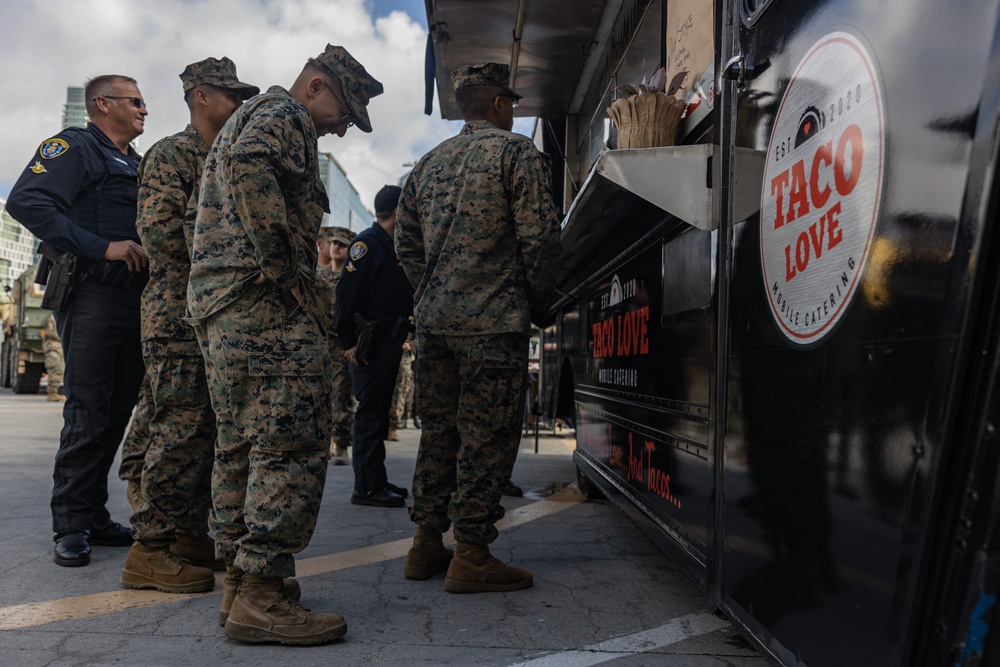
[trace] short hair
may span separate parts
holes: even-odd
[[[495,98],[506,93],[500,86],[478,85],[469,85],[455,90],[455,98],[461,114],[464,118],[484,118],[490,113],[490,109]]]
[[[314,76],[320,76],[330,88],[343,88],[339,78],[327,67],[321,62],[314,58],[309,58],[304,67],[304,71]]]
[[[108,97],[114,93],[115,85],[120,82],[132,83],[137,85],[137,81],[133,78],[122,75],[102,75],[91,78],[85,84],[85,91],[84,91],[86,110],[89,116],[94,117],[97,112],[96,97]]]

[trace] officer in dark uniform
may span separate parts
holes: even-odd
[[[404,342],[409,330],[409,317],[413,312],[413,290],[400,265],[394,249],[396,209],[401,191],[397,186],[385,185],[375,197],[376,222],[355,238],[349,250],[347,263],[336,291],[336,328],[349,363],[349,371],[357,400],[352,443],[355,480],[352,504],[386,507],[403,507],[408,490],[388,482],[384,463],[386,451],[384,441],[388,434],[390,409]],[[366,323],[377,323],[370,350],[359,353],[359,327],[354,315],[359,315]]]
[[[148,274],[147,261],[136,231],[138,154],[129,145],[143,130],[147,109],[134,79],[117,75],[105,75],[89,80],[85,88],[86,108],[92,122],[84,129],[71,128],[43,142],[12,189],[6,206],[9,213],[55,252],[67,252],[78,258],[72,297],[55,314],[66,360],[64,423],[55,462],[52,500],[55,563],[64,566],[84,566],[90,562],[90,545],[129,546],[132,541],[129,529],[112,520],[106,506],[108,495],[108,473],[130,417],[144,372],[140,343],[140,296]]]

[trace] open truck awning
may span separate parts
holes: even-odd
[[[485,62],[496,62],[510,65],[513,73],[513,88],[524,97],[515,112],[518,117],[553,117],[567,115],[588,58],[597,44],[605,8],[616,15],[622,1],[594,0],[507,0],[500,2],[485,0],[425,0],[432,50],[434,78],[442,117],[451,120],[461,120],[454,98],[450,73],[460,66]]]

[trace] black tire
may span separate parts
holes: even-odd
[[[5,387],[11,387],[13,382],[11,369],[10,352],[11,345],[9,339],[4,340],[0,349],[0,386]]]
[[[605,495],[598,486],[585,475],[579,466],[577,466],[577,484],[579,489],[588,500],[601,500],[605,499]]]
[[[37,394],[39,390],[41,377],[44,373],[44,365],[36,363],[27,363],[25,373],[17,375],[13,385],[13,391],[17,394]]]

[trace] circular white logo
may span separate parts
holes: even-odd
[[[795,345],[814,346],[829,334],[845,313],[856,292],[869,252],[882,196],[885,131],[883,93],[873,60],[860,40],[842,31],[823,36],[801,60],[785,91],[772,129],[762,189],[760,234],[762,271],[772,315],[781,332]]]

